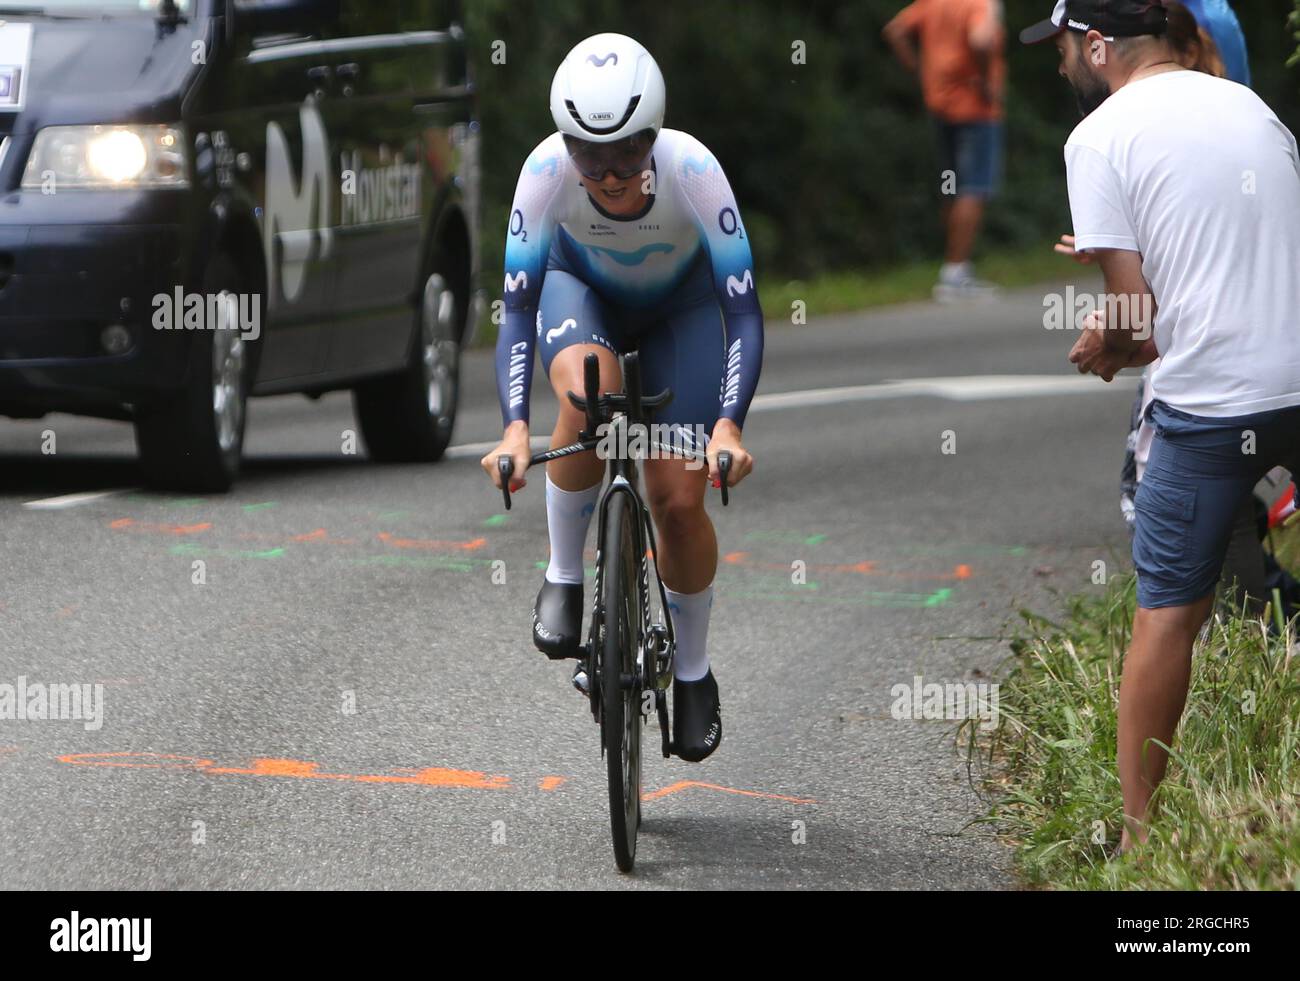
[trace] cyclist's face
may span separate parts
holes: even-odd
[[[634,213],[644,207],[647,196],[643,191],[644,180],[640,174],[624,180],[616,178],[612,171],[607,171],[602,179],[594,180],[580,174],[579,178],[589,194],[605,211],[617,216]]]
[[[643,207],[649,190],[651,152],[653,148],[653,138],[647,130],[611,144],[595,144],[565,136],[565,141],[572,161],[586,190],[604,209],[615,215],[630,214]]]

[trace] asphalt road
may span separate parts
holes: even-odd
[[[489,351],[467,354],[456,452],[436,466],[377,466],[342,451],[352,421],[348,396],[259,400],[251,408],[247,474],[228,497],[183,498],[140,491],[129,426],[62,416],[0,424],[0,682],[102,684],[102,727],[74,720],[0,720],[0,888],[410,888],[693,887],[1011,888],[1007,851],[971,820],[982,811],[946,721],[893,718],[895,684],[993,680],[1019,607],[1054,610],[1061,595],[1089,589],[1093,560],[1125,561],[1116,486],[1133,383],[1078,379],[1064,359],[1071,336],[1041,327],[1043,288],[974,308],[919,305],[769,328],[763,379],[744,434],[757,466],[726,508],[710,503],[722,550],[710,640],[726,731],[720,751],[700,765],[660,758],[648,732],[645,816],[635,874],[614,871],[597,732],[568,675],[530,647],[529,614],[547,551],[540,473],[506,514],[478,468],[475,444],[500,434]],[[534,396],[534,434],[548,432],[554,401],[544,391]],[[37,507],[30,502],[107,489],[115,493]],[[794,561],[806,562],[807,585],[791,584]]]

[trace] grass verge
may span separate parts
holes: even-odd
[[[791,280],[771,275],[762,276],[759,283],[760,296],[766,318],[772,323],[790,323],[796,300],[804,304],[803,312],[807,317],[856,311],[893,304],[929,299],[938,274],[939,261],[918,261],[871,269],[829,272],[807,280]],[[1079,276],[1079,268],[1069,260],[1053,253],[1051,241],[1033,247],[989,252],[976,261],[977,275],[1008,289]],[[478,347],[495,345],[497,326],[491,322],[491,300],[498,298],[489,292],[487,307],[480,318],[474,344]]]
[[[1022,611],[1027,630],[1012,644],[1013,664],[999,691],[1000,724],[988,734],[969,724],[958,732],[992,801],[986,821],[1013,845],[1017,869],[1030,886],[1071,889],[1300,889],[1300,658],[1296,658],[1296,623],[1284,637],[1269,633],[1262,620],[1217,615],[1195,650],[1189,696],[1166,777],[1155,798],[1152,829],[1148,845],[1114,861],[1106,858],[1120,837],[1122,807],[1115,757],[1119,681],[1134,608],[1133,578],[1114,576],[1102,595],[1072,600],[1060,624]],[[1300,529],[1290,530],[1286,549],[1295,555]]]

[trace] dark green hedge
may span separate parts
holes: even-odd
[[[631,34],[652,50],[669,84],[666,125],[692,132],[715,151],[737,191],[763,273],[802,276],[828,269],[865,266],[938,254],[939,238],[934,215],[939,186],[931,130],[913,79],[899,68],[880,39],[881,26],[903,5],[902,0],[855,0],[848,2],[769,0],[663,0],[655,5],[609,0],[467,0],[466,12],[484,130],[485,268],[499,268],[507,209],[520,165],[530,148],[553,129],[547,104],[551,76],[564,53],[583,36],[606,30]],[[1040,241],[1068,227],[1061,146],[1078,115],[1071,94],[1057,74],[1053,49],[1010,47],[1006,189],[989,214],[987,244],[1013,245]],[[1258,89],[1295,131],[1300,121],[1295,75],[1283,67],[1295,45],[1285,24],[1293,0],[1251,0],[1237,5],[1248,39]],[[1050,0],[1005,0],[1007,23],[1014,29],[1046,15]],[[792,44],[798,39],[806,44],[806,64],[792,64]],[[493,64],[493,44],[504,41],[505,64]]]

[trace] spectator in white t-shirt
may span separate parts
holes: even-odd
[[[1146,414],[1155,430],[1145,475],[1136,497],[1133,557],[1138,573],[1138,607],[1121,683],[1117,753],[1125,816],[1121,850],[1146,839],[1149,799],[1165,773],[1167,753],[1186,698],[1193,642],[1211,607],[1233,521],[1241,501],[1268,470],[1300,454],[1300,158],[1295,138],[1246,86],[1182,68],[1167,37],[1166,9],[1147,0],[1059,0],[1049,19],[1021,33],[1026,44],[1053,38],[1061,56],[1060,73],[1071,83],[1085,116],[1064,147],[1076,250],[1091,252],[1106,279],[1106,294],[1129,299],[1090,315],[1069,360],[1109,382],[1121,368],[1160,361],[1151,374],[1153,400]]]

